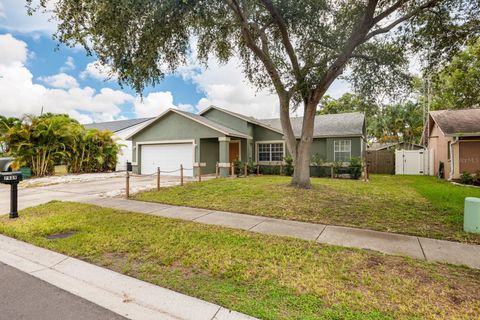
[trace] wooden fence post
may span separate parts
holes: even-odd
[[[198,168],[198,181],[201,182],[201,163],[199,163]]]
[[[244,173],[245,177],[248,177],[248,167],[247,163],[245,163],[244,168]]]
[[[233,161],[230,165],[231,167],[231,176],[234,177],[235,173],[235,169]]]
[[[219,176],[219,164],[217,161],[216,166],[215,177],[218,178]]]
[[[181,164],[180,167],[180,185],[182,186],[184,185],[183,172],[183,164]]]
[[[157,167],[157,191],[161,190],[160,189],[160,167]]]
[[[130,176],[128,170],[126,173],[126,197],[128,200],[129,196],[129,190],[130,182],[129,184],[130,178]]]
[[[260,172],[260,168],[259,164],[257,164],[256,169],[256,175],[259,176]]]

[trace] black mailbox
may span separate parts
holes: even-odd
[[[1,173],[0,174],[0,183],[5,184],[18,184],[21,180],[22,182],[23,177],[21,172],[3,172]]]
[[[5,184],[9,184],[11,187],[11,191],[10,212],[9,217],[12,218],[17,218],[18,216],[17,208],[18,206],[18,184],[21,180],[22,182],[23,177],[21,172],[1,172],[0,175],[0,183]]]

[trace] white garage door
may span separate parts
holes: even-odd
[[[192,143],[183,143],[179,144],[165,144],[145,145],[141,145],[141,174],[148,174],[155,173],[159,166],[161,171],[172,171],[180,168],[180,165],[187,169],[193,168],[193,151],[194,151]],[[184,170],[184,176],[192,176],[194,170]],[[162,175],[172,175],[177,176],[181,173],[180,172],[164,173],[162,172]]]

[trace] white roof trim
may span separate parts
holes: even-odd
[[[199,112],[198,115],[202,115],[201,116],[207,112],[212,109],[215,109],[228,114],[232,116],[243,120],[263,127],[270,130],[278,133],[283,134],[283,131],[277,129],[269,126],[263,123],[259,120],[254,119],[242,116],[243,115],[236,114],[228,110],[211,105],[207,108]]]
[[[225,135],[243,138],[252,139],[250,136],[246,135],[240,135],[227,132],[223,131],[197,119],[189,116],[183,112],[179,112],[175,109],[171,108],[165,111],[155,118],[151,120],[146,122],[144,126],[141,127],[136,130],[131,134],[124,139],[129,139],[138,133],[166,115],[168,113],[173,112],[184,117],[201,124]]]

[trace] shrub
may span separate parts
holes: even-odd
[[[261,166],[260,169],[262,173],[262,174],[269,175],[279,175],[280,173],[280,167],[278,166],[272,166],[266,165],[268,166]]]
[[[234,171],[238,178],[243,172],[244,168],[244,163],[240,160],[237,158],[234,162]]]
[[[468,185],[472,185],[474,182],[474,178],[470,173],[466,172],[462,172],[462,173],[460,177],[460,183]]]
[[[293,160],[292,157],[288,156],[284,158],[285,163],[284,170],[285,175],[290,176],[292,176],[294,172]]]
[[[349,166],[349,173],[351,178],[354,179],[358,179],[361,177],[362,171],[362,162],[360,158],[355,157],[351,159]]]
[[[334,161],[333,164],[334,173],[337,178],[338,176],[341,172],[342,171],[343,163],[342,161]]]
[[[319,153],[316,153],[312,156],[311,161],[312,165],[316,167],[320,167],[324,164],[324,160],[322,158]]]
[[[473,184],[476,186],[480,186],[480,170],[477,170],[476,174],[473,177]]]
[[[250,158],[248,162],[247,163],[247,168],[248,174],[255,174],[256,172],[256,167],[254,163],[251,158]]]
[[[52,173],[55,165],[64,164],[68,166],[71,173],[98,172],[114,170],[117,162],[117,154],[121,146],[116,143],[112,137],[113,133],[109,131],[101,131],[94,129],[87,129],[75,120],[66,115],[48,113],[41,116],[26,116],[8,126],[0,137],[0,144],[8,150],[7,155],[14,157],[20,166],[31,168],[34,175],[43,176]]]

